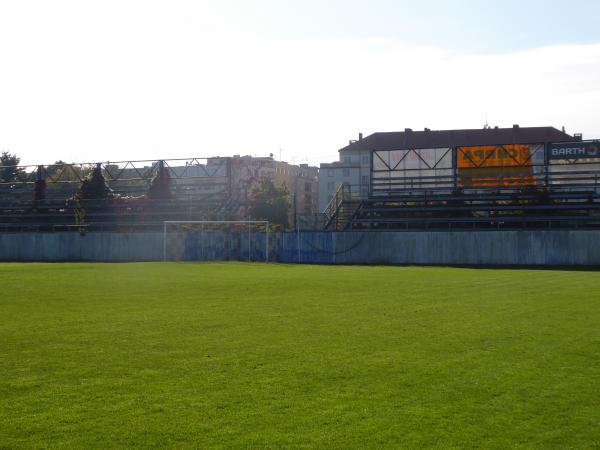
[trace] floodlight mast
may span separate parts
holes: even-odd
[[[168,225],[200,224],[200,225],[209,224],[233,224],[237,225],[246,224],[250,234],[250,224],[260,224],[265,226],[265,262],[269,263],[269,243],[270,223],[269,221],[253,220],[241,220],[237,221],[163,221],[163,261],[167,262],[167,231]]]

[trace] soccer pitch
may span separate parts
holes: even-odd
[[[229,263],[213,264],[150,263],[146,264],[0,264],[0,448],[347,448],[452,447],[594,448],[600,445],[600,272],[434,268],[301,266]]]

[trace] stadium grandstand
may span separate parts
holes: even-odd
[[[317,203],[318,169],[307,164],[294,165],[268,157],[237,156],[223,157],[84,163],[79,164],[59,162],[50,165],[0,166],[0,232],[39,231],[161,231],[165,221],[206,221],[249,220],[248,208],[255,191],[265,179],[285,189],[296,209],[290,212],[290,221],[322,229],[322,215],[317,214]]]
[[[378,133],[353,141],[340,151],[340,160],[349,159],[348,155],[357,155],[370,162],[367,195],[363,185],[340,184],[325,210],[327,230],[394,230],[564,228],[588,228],[600,226],[600,141],[583,141],[581,135],[571,135],[552,127],[521,127],[515,125],[511,128],[494,128],[435,131],[431,130]]]
[[[99,230],[103,229],[145,231],[159,228],[164,220],[193,220],[199,218],[226,216],[233,208],[231,200],[230,159],[211,158],[207,160],[194,159],[149,161],[128,161],[109,163],[70,164],[61,162],[50,165],[11,167],[0,168],[6,174],[0,183],[0,231],[40,231]]]

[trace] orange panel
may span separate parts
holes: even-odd
[[[535,186],[536,182],[533,176],[532,157],[529,145],[513,144],[514,145],[457,147],[457,159],[458,175],[463,186]]]

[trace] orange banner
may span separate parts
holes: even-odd
[[[535,186],[536,182],[533,174],[532,153],[529,145],[511,144],[512,145],[460,147],[457,148],[457,165],[459,178],[463,186]]]

